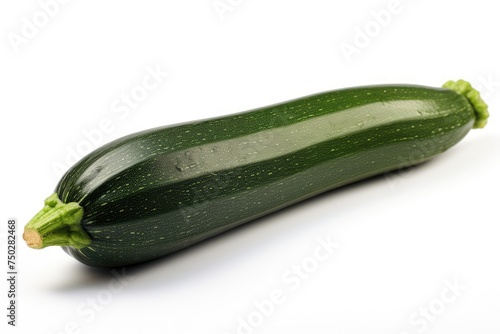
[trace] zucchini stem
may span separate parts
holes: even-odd
[[[77,202],[64,203],[58,197],[57,193],[54,193],[45,200],[44,208],[37,213],[28,223],[25,227],[23,237],[29,247],[39,249],[49,246],[71,246],[79,249],[88,245],[91,241],[90,237],[80,224],[83,214],[83,209]]]
[[[483,128],[487,124],[487,120],[489,116],[488,106],[481,97],[479,91],[473,88],[469,82],[462,80],[454,81],[450,80],[445,83],[443,87],[454,91],[464,96],[469,102],[473,108],[475,113],[476,119],[473,125],[473,128]]]

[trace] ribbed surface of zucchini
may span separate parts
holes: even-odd
[[[92,152],[77,163],[63,176],[54,193],[45,200],[45,206],[25,225],[23,237],[29,247],[39,249],[49,246],[62,246],[65,251],[83,263],[94,266],[124,266],[147,261],[172,253],[249,221],[334,188],[378,174],[420,163],[448,149],[462,139],[470,129],[484,127],[489,116],[486,104],[466,80],[445,82],[444,88],[400,85],[368,86],[325,92],[246,112],[217,118],[148,130],[118,139]]]
[[[466,135],[474,123],[474,110],[465,97],[451,90],[416,86],[372,86],[326,92],[239,114],[180,125],[149,130],[119,139],[95,151],[76,164],[63,178],[55,190],[64,203],[77,202],[84,208],[81,224],[92,240],[91,244],[80,249],[64,247],[67,252],[82,262],[93,266],[119,266],[141,262],[169,254],[261,216],[339,186],[413,163],[419,163],[451,147]]]

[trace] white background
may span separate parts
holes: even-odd
[[[381,177],[335,191],[280,212],[175,255],[126,270],[122,289],[109,289],[114,273],[84,266],[56,247],[37,251],[19,243],[18,328],[6,325],[7,282],[1,279],[1,331],[28,333],[304,333],[499,333],[500,295],[500,225],[498,205],[500,130],[499,17],[491,1],[367,1],[220,0],[218,12],[213,0],[179,1],[62,1],[3,1],[0,6],[1,172],[1,271],[6,272],[6,223],[9,216],[19,219],[19,230],[42,207],[44,198],[51,194],[60,176],[53,167],[72,159],[70,152],[89,145],[84,132],[93,134],[93,147],[142,129],[238,112],[318,92],[350,86],[385,83],[406,83],[438,86],[450,79],[469,79],[490,105],[491,119],[486,129],[472,131],[461,143],[429,163],[402,173]],[[303,279],[289,272],[293,265],[312,265],[311,258],[319,244],[317,238],[338,241],[339,247]],[[151,69],[169,73],[131,109],[123,108],[122,96],[138,90]],[[281,303],[270,306],[269,297],[281,290]],[[357,50],[349,56],[341,50],[348,44]],[[52,15],[43,14],[43,3],[53,3],[45,9]],[[363,38],[360,32],[368,29],[370,36]],[[293,277],[295,285],[283,279]],[[258,303],[268,308],[259,311]],[[454,292],[447,286],[457,284]]]

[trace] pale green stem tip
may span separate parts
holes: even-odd
[[[454,81],[450,80],[443,85],[443,87],[454,91],[464,96],[469,102],[472,106],[475,113],[476,119],[473,125],[473,128],[483,128],[487,124],[487,120],[489,116],[488,107],[481,97],[479,91],[473,88],[469,82],[462,80]]]
[[[83,216],[83,208],[76,202],[65,203],[60,200],[56,193],[46,198],[44,208],[37,213],[25,226],[23,237],[29,247],[38,249],[50,246],[70,246],[80,249],[90,244],[91,238],[83,228],[80,223]]]

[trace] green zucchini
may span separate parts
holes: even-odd
[[[47,198],[44,208],[26,225],[23,237],[31,248],[61,245],[66,252],[86,265],[106,267],[129,265],[151,260],[177,251],[269,213],[337,187],[400,167],[402,162],[420,163],[446,150],[458,142],[473,128],[484,127],[488,116],[487,106],[469,83],[461,80],[447,82],[443,88],[408,85],[384,85],[350,88],[325,92],[262,108],[222,117],[148,130],[118,139],[95,150],[75,164],[61,179],[53,195]]]

